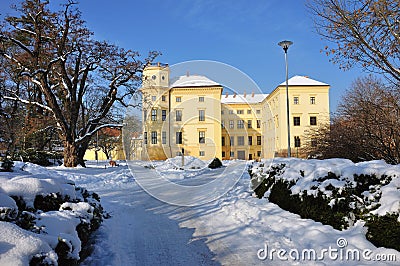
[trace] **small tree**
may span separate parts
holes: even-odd
[[[104,41],[95,40],[92,33],[86,26],[74,1],[68,0],[58,12],[50,10],[49,1],[37,0],[25,0],[16,10],[19,15],[6,17],[0,28],[0,55],[15,70],[19,77],[28,79],[40,92],[38,99],[33,101],[26,98],[17,90],[8,90],[9,95],[3,98],[33,105],[47,111],[52,114],[61,138],[64,144],[64,166],[73,167],[79,164],[84,165],[83,157],[93,134],[103,127],[119,127],[123,125],[109,123],[108,115],[116,105],[128,106],[126,99],[134,94],[139,85],[141,72],[145,65],[150,62],[157,56],[157,52],[150,52],[149,57],[142,61],[138,59],[139,53],[123,49]]]

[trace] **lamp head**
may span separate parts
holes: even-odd
[[[286,53],[288,49],[291,44],[292,46],[293,42],[291,41],[285,40],[280,42],[277,44],[283,48]]]

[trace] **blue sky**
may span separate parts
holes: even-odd
[[[343,71],[329,61],[329,57],[320,52],[328,43],[315,33],[311,16],[304,5],[307,0],[252,0],[219,0],[144,0],[140,1],[116,0],[105,0],[87,1],[81,0],[80,7],[89,28],[94,31],[97,38],[108,40],[125,48],[139,51],[144,56],[150,50],[156,50],[163,53],[157,60],[171,65],[190,60],[212,60],[222,62],[236,67],[252,78],[265,93],[269,93],[279,84],[285,80],[284,52],[276,43],[285,39],[294,41],[288,52],[289,66],[289,76],[302,75],[330,84],[331,111],[336,110],[337,102],[355,78],[365,74],[359,69]],[[2,0],[0,4],[0,13],[7,14],[8,6],[17,0]]]

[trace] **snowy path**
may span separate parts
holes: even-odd
[[[111,218],[105,220],[96,237],[96,243],[93,255],[85,261],[82,265],[219,265],[212,260],[213,256],[203,239],[194,241],[192,237],[194,229],[180,228],[178,221],[168,218],[166,214],[155,212],[156,208],[162,210],[170,205],[161,202],[144,192],[134,181],[126,167],[121,167],[115,170],[111,168],[96,171],[106,171],[106,174],[93,176],[89,170],[87,174],[83,168],[80,172],[69,176],[77,183],[99,194],[104,208],[111,213]],[[65,174],[64,170],[59,172]]]
[[[336,240],[340,237],[345,237],[349,248],[370,249],[375,253],[395,254],[400,259],[400,252],[375,247],[365,239],[362,226],[356,226],[343,232],[310,220],[302,219],[297,215],[284,211],[275,205],[252,197],[248,187],[248,177],[246,173],[236,186],[224,196],[214,201],[195,207],[178,207],[164,203],[150,196],[139,187],[126,167],[102,169],[59,170],[60,173],[68,176],[78,184],[98,193],[106,210],[110,211],[112,217],[104,222],[97,236],[94,254],[85,261],[84,265],[248,265],[263,265],[272,263],[276,265],[303,265],[305,261],[278,261],[276,254],[272,262],[269,258],[263,261],[257,257],[257,251],[267,244],[270,249],[314,249],[318,251],[329,246],[336,247]],[[307,265],[361,265],[378,264],[373,261],[355,261],[321,260],[319,261],[307,261]],[[196,178],[203,180],[211,177],[219,172],[210,172],[191,179],[178,181],[196,183]],[[140,169],[140,174],[149,174],[153,171]]]

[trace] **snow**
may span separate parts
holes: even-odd
[[[221,86],[221,85],[204,76],[196,75],[186,75],[184,76],[180,76],[175,79],[171,80],[171,83],[170,88],[185,87],[194,87],[215,86]]]
[[[261,103],[268,95],[269,94],[254,94],[238,95],[232,94],[234,95],[222,95],[221,98],[221,102],[224,104],[231,104],[238,103],[236,104],[244,103],[253,104],[257,103]]]
[[[382,191],[381,197],[379,201],[380,207],[377,209],[371,212],[371,213],[382,216],[386,214],[387,213],[398,213],[400,210],[400,178],[397,178],[393,180],[393,181],[386,185],[381,188],[381,193]],[[400,215],[399,217],[399,222],[400,220]]]
[[[31,258],[32,254],[47,254],[48,259],[50,263],[57,264],[57,255],[46,242],[36,235],[20,228],[14,224],[0,221],[0,265],[6,266],[9,265],[15,266],[18,265],[28,265]]]
[[[396,256],[397,263],[386,261],[385,265],[397,265],[400,258],[400,252],[390,249],[376,247],[366,239],[366,229],[363,222],[357,222],[346,230],[340,231],[331,227],[283,210],[265,199],[254,198],[250,185],[250,178],[247,172],[247,162],[238,160],[223,162],[225,167],[213,170],[206,167],[208,162],[187,156],[185,160],[185,170],[180,169],[181,157],[172,158],[164,162],[151,162],[136,161],[132,174],[126,163],[119,162],[120,167],[108,167],[107,162],[87,162],[87,168],[72,168],[58,167],[44,168],[29,166],[34,175],[40,180],[38,184],[30,180],[28,185],[37,184],[26,191],[30,196],[34,191],[40,193],[40,186],[45,191],[62,190],[65,180],[86,188],[99,194],[104,208],[110,213],[111,218],[105,220],[94,237],[95,242],[93,254],[82,263],[83,265],[256,265],[272,263],[278,265],[372,265],[378,262],[364,259],[344,261],[339,258],[331,258],[326,254],[323,260],[295,260],[286,253],[286,260],[280,260],[276,253],[270,253],[272,249],[291,251],[315,250],[318,255],[329,248],[344,252],[348,250],[371,251],[371,257],[381,254]],[[59,238],[76,247],[81,245],[74,229],[81,219],[90,219],[93,211],[88,203],[64,203],[58,211],[39,213],[37,225],[42,227],[47,234],[33,234],[10,223],[0,222],[0,265],[27,265],[32,254],[47,253],[56,261],[56,255],[51,249]],[[266,168],[273,163],[286,163],[285,178],[293,180],[305,179],[297,185],[300,190],[308,188],[328,171],[350,178],[351,173],[370,173],[373,169],[380,174],[389,174],[393,177],[392,181],[381,188],[380,208],[375,210],[377,214],[382,215],[399,207],[399,166],[392,166],[380,161],[355,164],[348,160],[340,159],[323,160],[277,159],[263,162]],[[160,174],[162,179],[187,187],[208,185],[207,190],[223,195],[195,206],[183,206],[168,204],[144,191],[138,181],[151,180],[155,174]],[[198,193],[182,194],[178,191],[173,191],[158,183],[154,185],[157,193],[173,194],[177,198],[186,197],[190,200],[203,200]],[[21,171],[14,173],[0,174],[1,185],[15,179],[22,180]],[[220,187],[229,179],[234,179],[239,176],[232,189],[223,193]],[[321,181],[324,185],[343,186],[342,179]],[[0,202],[8,206],[15,206],[6,195],[0,194]],[[75,250],[71,256],[77,256],[79,250]],[[54,177],[53,182],[49,182],[50,176]],[[304,177],[300,174],[300,170],[304,170]],[[264,171],[258,167],[257,171]]]
[[[14,200],[6,194],[0,192],[0,218],[1,220],[12,219],[16,217],[18,210],[18,208]]]
[[[288,80],[288,85],[291,86],[329,86],[328,84],[318,81],[312,79],[306,76],[301,76],[295,75],[297,76],[294,76]],[[286,86],[286,81],[284,81],[278,86]]]
[[[76,199],[74,188],[71,184],[67,183],[61,183],[55,179],[49,178],[45,175],[35,175],[32,177],[28,177],[25,175],[19,175],[5,181],[0,184],[0,189],[10,196],[19,196],[23,198],[25,202],[28,207],[33,207],[36,195],[46,195],[54,193],[59,193],[64,196],[67,195],[72,199]]]

